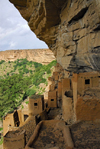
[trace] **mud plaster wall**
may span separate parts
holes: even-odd
[[[16,128],[15,128],[14,115],[14,113],[10,114],[7,114],[3,119],[3,135],[5,135],[8,131],[12,129],[13,130],[14,129],[18,129]],[[22,126],[24,122],[24,116],[21,110],[17,110],[19,123],[19,126]]]
[[[46,109],[40,113],[39,114],[35,116],[36,123],[37,125],[40,121],[44,120],[48,120],[48,115]]]
[[[58,99],[62,99],[62,82],[60,80],[58,83]]]
[[[24,122],[23,126],[18,128],[17,131],[22,132],[24,129],[25,131],[25,136],[26,144],[33,133],[36,126],[35,117],[36,116],[30,116],[30,118],[29,116],[25,122]]]
[[[34,99],[30,97],[29,100],[29,105],[28,103],[29,110],[29,114],[32,115],[36,115],[42,112],[44,108],[43,98],[42,100],[42,98],[38,98]]]
[[[66,79],[62,79],[62,96],[66,93],[64,92],[71,89],[70,83],[70,79],[68,78],[64,78]]]
[[[76,119],[79,120],[88,120],[92,121],[96,120],[100,120],[100,99],[97,99],[93,98],[86,96],[88,97],[81,98],[83,97],[78,98],[76,106]]]
[[[92,88],[99,87],[99,74],[98,73],[94,73],[90,72],[92,73],[81,73],[76,77],[78,77],[77,84],[78,85],[77,90],[78,94],[82,94],[85,92],[83,91],[89,88]]]
[[[24,113],[23,115],[22,110],[18,110],[17,113],[18,111],[18,115],[20,124],[18,125],[22,126],[24,122]]]
[[[3,149],[24,149],[25,145],[25,131],[21,132],[23,133],[17,135],[17,134],[14,135],[12,131],[9,137],[5,136],[4,135],[3,142]],[[8,133],[9,133],[9,132],[8,131]]]
[[[59,80],[59,73],[57,72],[53,72],[54,80],[57,81]]]
[[[69,124],[73,123],[74,120],[73,113],[74,115],[73,110],[73,103],[72,98],[68,97],[67,98],[64,94],[63,97],[63,115],[64,121],[65,121]]]
[[[73,120],[73,102],[72,98],[67,96],[68,95],[65,95],[67,91],[70,93],[72,93],[70,83],[70,79],[66,78],[64,79],[62,79],[62,103],[63,115],[64,121],[69,122],[67,123],[71,123]]]
[[[9,129],[9,125],[14,127],[14,121],[13,114],[6,114],[8,115],[4,117],[3,120],[3,136],[7,133]]]
[[[73,88],[74,110],[75,118],[77,120],[95,120],[100,119],[99,114],[100,110],[99,109],[99,101],[100,103],[99,95],[98,93],[100,92],[99,89],[100,91],[99,82],[99,73],[97,72],[90,72],[92,73],[88,72],[89,73],[85,72],[87,73],[73,74],[72,82]]]
[[[50,92],[51,91],[54,91],[55,89],[55,81],[52,81],[52,83],[49,87]]]
[[[57,91],[55,90],[53,91],[49,91],[48,94],[48,107],[57,107]]]

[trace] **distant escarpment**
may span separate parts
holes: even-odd
[[[47,64],[54,60],[55,60],[55,58],[52,52],[50,51],[52,50],[46,49],[32,49],[30,50],[14,50],[0,51],[0,62],[1,60],[10,61],[14,61],[18,59],[22,59],[27,58],[28,61],[32,61],[44,64]]]
[[[28,24],[29,25],[31,30],[36,34],[38,38],[46,42],[51,50],[52,50],[57,59],[57,62],[60,63],[63,68],[69,71],[78,73],[81,72],[96,71],[100,71],[100,17],[100,0],[20,0],[10,0],[8,1],[12,2],[19,11],[24,19],[27,20]]]

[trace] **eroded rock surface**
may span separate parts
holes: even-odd
[[[100,69],[100,65],[99,61],[100,57],[100,44],[99,40],[100,32],[100,1],[98,0],[20,0],[8,0],[13,3],[20,12],[23,17],[27,20],[29,25],[31,29],[37,36],[39,38],[47,43],[49,47],[53,52],[57,59],[58,63],[60,63],[63,67],[65,69],[69,71],[80,72],[93,71],[99,71]]]

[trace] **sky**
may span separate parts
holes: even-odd
[[[0,0],[0,51],[2,51],[14,49],[33,49],[48,48],[46,44],[42,41],[37,38],[36,37],[36,36],[30,29],[27,23],[22,17],[18,11],[14,6],[14,5],[9,2],[9,0]]]

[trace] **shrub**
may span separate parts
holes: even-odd
[[[25,108],[23,107],[25,106],[21,105],[21,109]]]
[[[0,63],[1,64],[5,62],[4,60],[1,60]]]
[[[0,141],[0,145],[3,144],[3,136]]]
[[[29,71],[32,75],[32,70],[30,70]]]
[[[0,131],[4,129],[2,128],[0,128]]]
[[[28,101],[24,102],[27,104],[30,102]]]
[[[35,68],[42,67],[42,64],[35,62],[34,63]]]
[[[28,89],[26,92],[26,96],[30,96],[35,94],[36,92],[36,90],[32,89]]]

